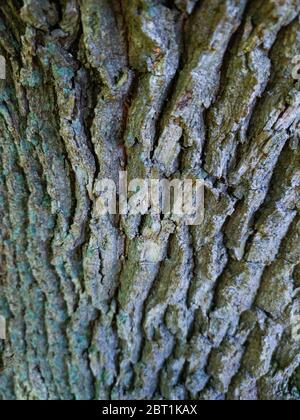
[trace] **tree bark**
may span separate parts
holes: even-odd
[[[299,0],[6,0],[0,2],[0,54],[6,60],[6,79],[0,81],[0,314],[5,322],[5,340],[0,340],[0,400],[138,399],[269,400],[300,399],[300,264],[300,228],[299,209],[300,175],[299,132],[300,125],[299,84],[294,60],[300,52]],[[98,183],[107,178],[118,183],[119,171],[127,171],[128,179],[173,178],[205,179],[205,219],[200,226],[190,226],[170,216],[100,216]]]

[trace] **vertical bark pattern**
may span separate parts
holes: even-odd
[[[295,78],[295,57],[300,54],[299,0],[6,0],[0,2],[0,54],[6,58],[6,80],[0,80],[0,315],[6,319],[6,340],[0,340],[0,399],[132,399],[300,399],[300,335],[293,334],[295,320],[300,313],[300,223],[299,214],[300,170],[299,137],[300,131],[299,80]],[[205,219],[202,225],[190,227],[173,218],[151,216],[99,216],[99,182],[106,177],[118,182],[119,171],[128,171],[128,178],[182,178],[205,179]]]

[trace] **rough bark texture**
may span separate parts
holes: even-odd
[[[300,341],[292,334],[294,314],[300,309],[300,226],[299,81],[293,77],[294,57],[300,54],[299,0],[1,0],[0,5],[0,52],[7,60],[7,78],[0,83],[0,315],[6,318],[8,337],[0,342],[0,399],[245,399],[300,399]],[[206,179],[205,218],[203,225],[191,227],[170,218],[99,216],[97,182],[105,177],[117,180],[119,170],[127,170],[129,179],[157,177],[174,178],[185,176]]]

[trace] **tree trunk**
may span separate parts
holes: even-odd
[[[90,399],[255,399],[300,399],[300,230],[299,207],[300,177],[299,126],[300,119],[298,67],[300,48],[299,0],[1,0],[0,5],[0,53],[6,63],[5,80],[0,80],[0,318],[3,338],[0,342],[0,398],[49,400]],[[171,215],[102,215],[99,208],[99,186],[104,178],[119,183],[119,171],[127,172],[128,179],[205,179],[205,215],[203,223],[192,227]]]

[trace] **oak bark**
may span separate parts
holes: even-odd
[[[299,0],[6,0],[0,2],[0,55],[6,59],[6,80],[0,80],[0,315],[6,319],[6,340],[0,340],[0,400],[138,399],[271,400],[300,399],[300,336],[295,331],[300,312],[300,230],[299,207],[300,165],[299,142],[299,81],[295,74],[295,57],[300,54]],[[100,216],[97,204],[99,181],[108,177],[117,183],[119,171],[128,171],[128,179],[157,177],[170,179],[185,177],[205,180],[205,220],[200,226],[189,226],[171,217]]]

